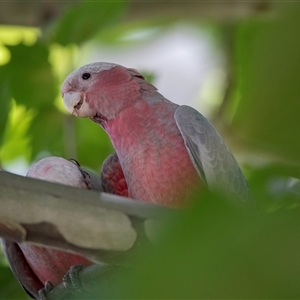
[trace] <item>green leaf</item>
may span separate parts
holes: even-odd
[[[52,35],[47,37],[47,32],[44,37],[52,42],[54,42],[64,45],[72,43],[81,43],[91,38],[101,29],[108,25],[112,24],[124,9],[126,5],[126,1],[84,1],[68,8],[62,16],[48,33]]]
[[[31,150],[29,143],[28,133],[28,129],[31,121],[35,114],[35,111],[32,109],[28,110],[23,106],[18,106],[14,104],[11,109],[8,116],[8,120],[4,135],[3,144],[0,150],[0,159],[5,162],[11,161],[16,158],[20,156],[24,157],[29,159]]]
[[[7,46],[7,47],[11,53],[11,61],[5,66],[10,70],[11,78],[11,91],[13,96],[18,104],[23,104],[27,107],[42,108],[52,103],[57,95],[57,88],[55,79],[52,73],[51,65],[48,61],[48,49],[44,46],[38,43],[31,46],[26,46],[22,44],[15,46]]]

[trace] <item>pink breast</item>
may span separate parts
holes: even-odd
[[[193,187],[201,185],[199,177],[190,159],[182,137],[178,129],[174,119],[174,106],[167,110],[163,104],[158,104],[157,107],[151,106],[142,101],[137,107],[126,110],[117,118],[109,123],[106,129],[117,152],[125,177],[128,187],[129,197],[162,205],[175,207],[180,206],[188,201],[188,195]]]

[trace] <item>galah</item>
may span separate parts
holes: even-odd
[[[62,282],[62,278],[69,270],[72,265],[89,265],[93,263],[82,256],[48,248],[25,243],[16,243],[2,240],[3,249],[12,270],[15,276],[28,294],[37,299],[39,290],[41,290],[46,282],[51,282],[54,286]],[[58,157],[49,157],[36,162],[29,170],[26,176],[30,177],[86,189],[100,189],[100,180],[95,178],[93,174],[88,173],[80,168],[76,161],[68,160]]]
[[[78,117],[86,117],[101,125],[108,135],[116,152],[120,166],[115,165],[115,169],[119,176],[123,174],[126,183],[128,197],[157,204],[174,207],[185,205],[189,198],[190,192],[196,186],[203,186],[226,193],[229,199],[236,203],[241,203],[253,207],[253,201],[246,180],[236,160],[215,128],[207,119],[196,110],[186,105],[180,106],[168,100],[135,69],[127,68],[117,64],[104,62],[97,62],[80,67],[65,78],[61,90],[65,105],[69,112]]]

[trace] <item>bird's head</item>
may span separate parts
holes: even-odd
[[[145,82],[144,77],[135,70],[126,68],[117,64],[102,62],[98,62],[86,65],[72,72],[64,81],[62,85],[61,91],[64,102],[69,112],[78,117],[88,117],[103,125],[106,120],[114,119],[122,110],[135,104],[141,97],[141,87]]]

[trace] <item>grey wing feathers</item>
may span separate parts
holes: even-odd
[[[253,201],[245,178],[237,162],[228,148],[220,135],[210,122],[196,110],[188,106],[179,106],[175,112],[175,120],[184,141],[190,157],[202,181],[207,184],[210,189],[214,189],[218,191],[222,191],[228,194],[233,200],[238,198],[247,204],[253,205]]]

